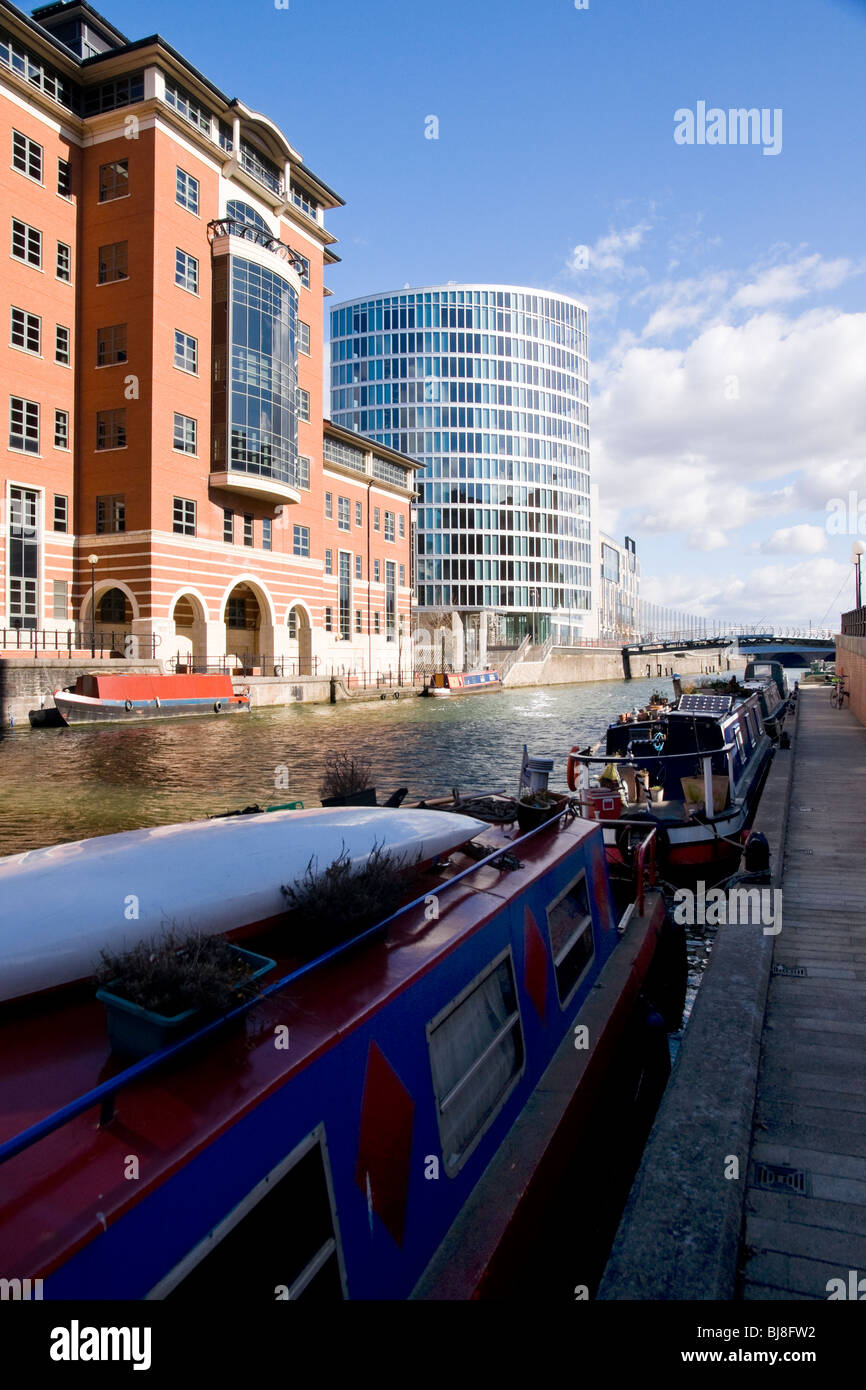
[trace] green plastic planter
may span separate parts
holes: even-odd
[[[96,997],[106,1006],[108,1033],[112,1051],[137,1058],[165,1049],[196,1029],[205,1020],[204,1011],[199,1008],[190,1009],[173,1016],[166,1016],[144,1008],[114,993],[112,983],[97,990]],[[249,963],[251,970],[247,983],[256,980],[275,967],[276,962],[272,959],[232,945],[232,950]]]

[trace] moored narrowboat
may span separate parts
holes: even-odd
[[[70,725],[110,722],[124,722],[166,718],[250,712],[249,693],[235,694],[231,675],[105,675],[88,673],[78,677],[74,686],[54,691],[55,705],[64,723]]]
[[[528,835],[443,813],[366,808],[252,816],[195,827],[211,837],[215,865],[234,836],[251,850],[268,822],[271,837],[282,827],[287,855],[294,828],[305,825],[319,836],[350,834],[347,816],[407,844],[407,901],[383,924],[310,960],[290,956],[281,942],[282,919],[263,902],[245,906],[242,884],[233,903],[238,923],[256,917],[243,942],[277,960],[276,978],[260,998],[128,1070],[110,1062],[101,1006],[78,988],[3,1006],[7,1066],[0,1075],[0,1236],[6,1277],[42,1279],[44,1299],[164,1298],[310,1299],[476,1298],[500,1291],[531,1241],[539,1202],[586,1131],[587,1117],[625,1038],[636,1051],[623,1103],[664,1083],[668,1061],[662,1020],[676,1028],[682,1003],[675,972],[663,965],[674,933],[659,893],[643,888],[627,905],[611,891],[600,827],[567,813]],[[409,830],[424,817],[422,839],[438,816],[452,847],[423,860]],[[140,884],[143,897],[171,913],[171,884],[153,878]],[[277,852],[268,869],[270,888],[292,873]],[[4,910],[0,933],[27,927],[16,908],[14,924]],[[70,900],[75,897],[75,855],[65,863]],[[139,1155],[138,1181],[128,1181],[129,1154]],[[32,897],[27,912],[34,923],[44,909]],[[112,868],[119,871],[127,846],[120,845]]]
[[[498,671],[492,670],[463,673],[435,673],[421,693],[437,697],[489,693],[501,690],[502,686]]]

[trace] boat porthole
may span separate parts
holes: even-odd
[[[128,698],[125,702],[125,708],[127,712],[131,712],[133,709],[133,702]]]
[[[213,706],[214,712],[219,713],[222,708],[222,701],[216,701]]]
[[[386,699],[386,695],[383,691],[380,696],[380,700],[384,700]]]
[[[395,691],[393,697],[395,700],[400,698],[400,693],[399,691]]]
[[[158,696],[156,696],[155,699],[155,704],[157,709],[161,708],[160,700]]]

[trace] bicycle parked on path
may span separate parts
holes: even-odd
[[[844,699],[849,695],[848,687],[844,684],[844,676],[835,676],[831,678],[830,701],[832,707],[839,709],[843,708]]]

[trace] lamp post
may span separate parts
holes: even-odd
[[[91,658],[95,658],[95,569],[100,557],[96,554],[90,554],[87,558],[87,562],[91,568]]]
[[[861,584],[861,558],[866,548],[863,541],[855,540],[852,545],[851,558],[851,562],[855,565],[856,583],[856,607],[858,610],[862,607]]]

